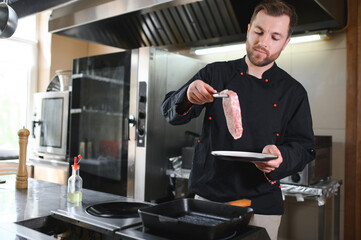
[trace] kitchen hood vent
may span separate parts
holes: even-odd
[[[245,40],[247,27],[254,8],[261,1],[253,0],[205,0],[201,1],[159,0],[78,0],[53,10],[49,22],[49,31],[56,34],[125,49],[131,49],[146,46],[162,46],[166,48],[180,48],[216,45],[237,42]],[[294,5],[299,16],[299,21],[294,33],[295,35],[310,32],[340,29],[344,28],[346,24],[346,0],[287,0],[290,4]]]
[[[41,12],[45,10],[51,9],[53,8],[62,6],[73,2],[78,0],[7,0],[8,5],[10,5],[14,10],[17,14],[18,18],[22,18],[27,16]],[[6,0],[1,0],[4,1]]]

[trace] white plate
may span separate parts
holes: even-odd
[[[278,157],[270,154],[256,153],[252,152],[234,151],[212,151],[211,154],[224,160],[237,161],[267,161],[272,160],[277,158]]]

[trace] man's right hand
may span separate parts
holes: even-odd
[[[213,94],[217,93],[217,91],[212,87],[206,83],[201,80],[196,80],[190,84],[187,91],[187,95],[188,101],[192,103],[193,104],[201,105],[209,102],[213,102],[214,99],[212,95]]]

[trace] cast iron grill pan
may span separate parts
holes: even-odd
[[[138,210],[139,209],[146,207],[152,206],[151,204],[135,202],[105,202],[107,203],[102,203],[93,205],[87,208],[86,211],[90,214],[94,216],[108,218],[135,218],[139,217]]]
[[[234,234],[239,229],[248,225],[250,218],[253,213],[252,209],[248,207],[241,207],[229,205],[221,203],[191,199],[180,199],[169,202],[163,203],[153,206],[140,209],[138,211],[143,223],[143,225],[153,231],[167,232],[173,235],[181,236],[188,239],[222,239]]]

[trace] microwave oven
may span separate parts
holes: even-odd
[[[61,160],[66,160],[67,147],[69,106],[69,91],[63,91],[61,92],[43,92],[34,94],[34,111],[32,125],[32,145],[34,154],[40,157]]]
[[[321,181],[326,180],[330,178],[332,174],[332,136],[315,136],[316,154],[315,159],[306,165],[303,170],[290,176],[284,178],[280,180],[281,183],[297,185],[307,186],[315,184]]]

